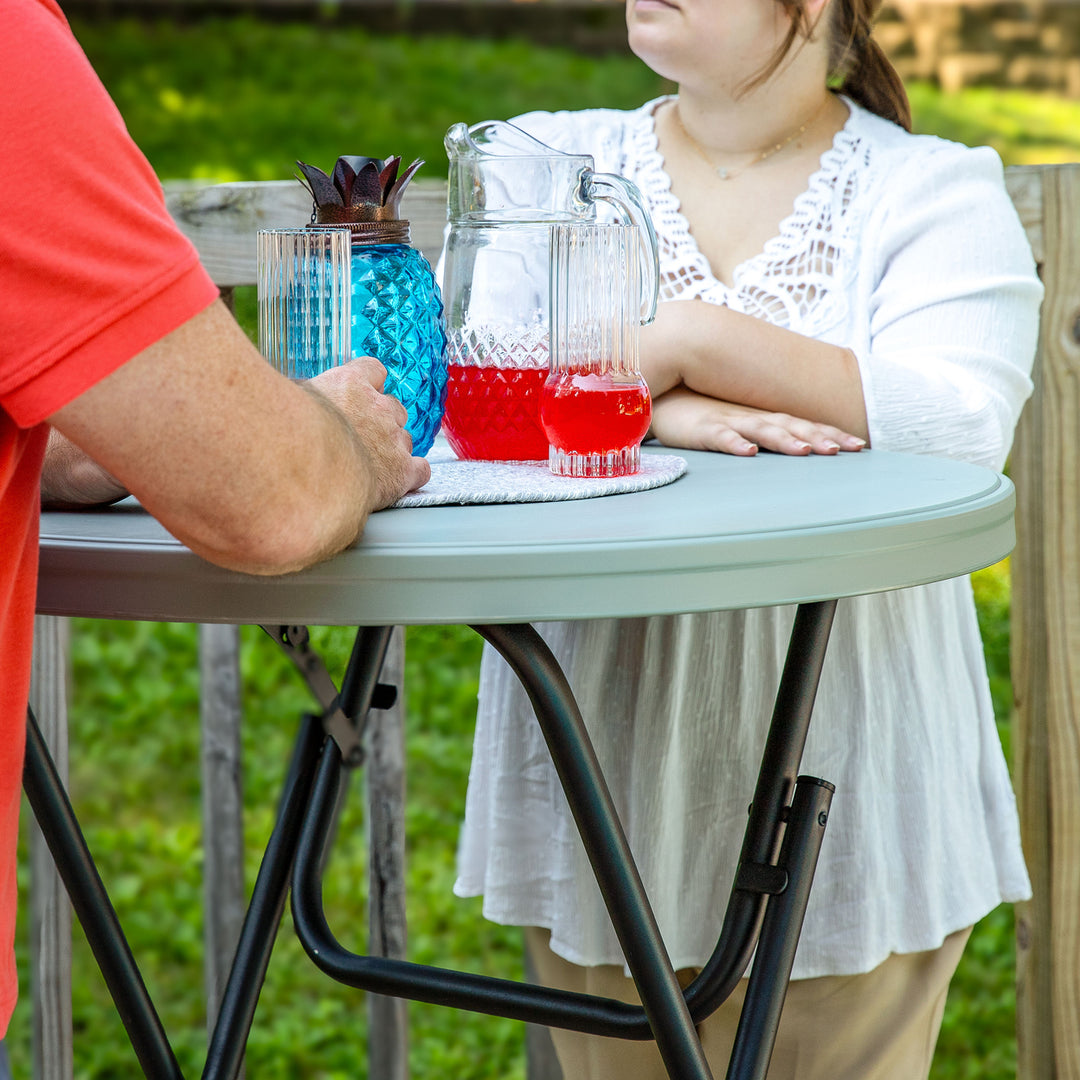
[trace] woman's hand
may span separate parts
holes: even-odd
[[[831,455],[843,451],[859,451],[868,445],[865,440],[834,427],[781,413],[769,412],[700,395],[680,386],[654,400],[651,434],[668,446],[750,456],[756,454],[759,448],[789,455],[803,456],[811,454]]]

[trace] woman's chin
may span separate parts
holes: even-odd
[[[668,5],[664,5],[655,0],[630,0],[641,8],[628,13],[628,44],[631,52],[662,78],[677,82],[679,77],[676,73],[680,66],[675,60],[676,48],[664,26],[677,12]]]

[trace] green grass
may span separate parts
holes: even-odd
[[[75,21],[75,29],[147,156],[163,178],[288,178],[296,158],[326,166],[341,152],[425,157],[428,177],[444,173],[441,134],[454,121],[509,116],[526,109],[633,105],[668,88],[630,57],[592,59],[516,41],[371,36],[356,28],[218,19],[187,24]],[[190,626],[77,621],[74,628],[72,796],[187,1076],[199,1074],[205,1046],[202,988],[196,631]],[[518,933],[482,922],[478,903],[452,897],[454,849],[469,760],[479,643],[467,629],[411,629],[408,640],[408,866],[410,955],[414,959],[519,977],[521,956]],[[287,914],[249,1044],[248,1075],[261,1080],[343,1080],[366,1076],[363,997],[319,976],[288,931]],[[950,995],[933,1080],[1006,1080],[1015,1074],[1012,914],[1004,905],[978,925]],[[1080,104],[1043,95],[972,90],[951,97],[919,84],[911,88],[917,129],[997,148],[1007,163],[1080,158]],[[298,714],[311,705],[299,681],[260,631],[244,630],[246,877],[251,886]],[[514,1023],[412,1004],[412,1067],[414,1076],[513,1080],[524,1072],[522,1027]],[[81,1080],[137,1076],[136,1063],[79,932],[75,959],[76,1075]],[[332,925],[348,945],[361,946],[366,874],[359,798],[350,800],[326,886]],[[1007,745],[1010,692],[1008,669],[1009,571],[1004,563],[974,576],[999,729]],[[10,1035],[17,1079],[29,1078],[29,1024],[24,913],[19,948],[25,994]],[[344,631],[324,630],[315,635],[333,670],[341,671],[349,643]]]

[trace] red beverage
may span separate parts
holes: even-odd
[[[548,457],[548,441],[539,421],[540,393],[548,373],[547,368],[510,368],[449,364],[448,369],[448,389],[442,431],[458,457],[469,460],[542,460]]]
[[[611,375],[570,373],[550,377],[545,384],[541,397],[541,419],[549,441],[557,450],[576,455],[610,455],[638,445],[647,433],[651,420],[651,402],[646,384],[640,379],[630,382],[616,381]]]

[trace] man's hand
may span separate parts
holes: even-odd
[[[801,456],[812,454],[832,455],[842,451],[859,451],[868,444],[863,439],[834,427],[780,413],[773,413],[704,396],[681,387],[663,395],[653,403],[652,434],[667,446],[720,452],[742,456],[753,456],[760,448],[788,455]]]
[[[374,481],[369,510],[377,510],[391,504],[407,492],[423,486],[430,477],[430,467],[424,459],[411,456],[411,440],[404,428],[407,418],[407,411],[396,399],[382,393],[386,370],[380,362],[370,357],[364,357],[327,371],[302,385],[331,404],[348,421],[360,449],[370,463],[370,471]]]
[[[250,573],[271,574],[300,569],[342,550],[358,537],[371,510],[393,501],[428,478],[428,464],[412,457],[401,405],[379,393],[383,369],[373,360],[351,363],[303,388],[274,372],[219,301],[136,356],[49,418],[52,424],[123,485],[182,542],[211,562]]]

